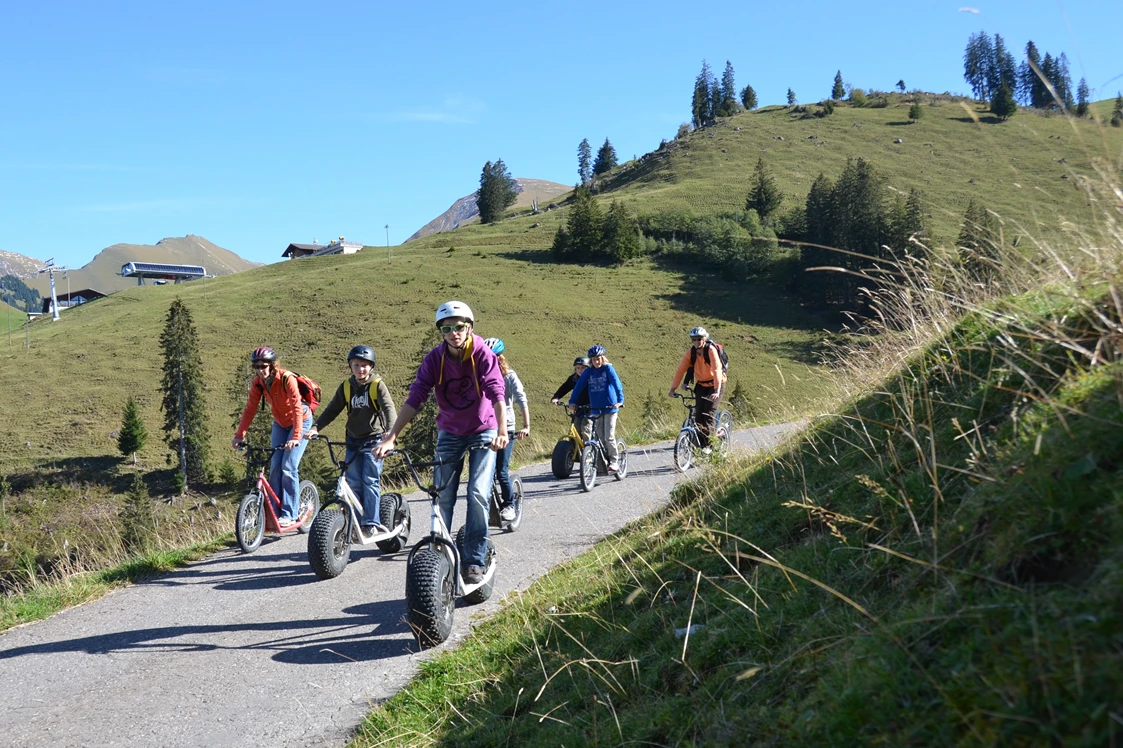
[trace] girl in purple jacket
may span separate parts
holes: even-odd
[[[437,426],[438,430],[435,460],[441,463],[434,472],[434,483],[442,487],[439,503],[445,525],[451,532],[454,504],[459,485],[459,465],[466,455],[469,467],[464,557],[464,582],[475,585],[484,579],[488,530],[488,505],[497,451],[504,449],[509,441],[504,396],[504,382],[496,356],[479,335],[473,334],[474,316],[468,305],[458,301],[449,301],[439,307],[435,315],[437,327],[445,339],[426,355],[393,426],[383,434],[383,440],[372,452],[379,460],[393,450],[397,437],[433,392],[438,404]],[[491,449],[472,449],[483,446]]]

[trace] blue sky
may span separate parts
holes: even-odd
[[[889,2],[574,2],[508,5],[492,11],[472,3],[162,1],[5,3],[0,25],[0,248],[78,267],[115,242],[151,244],[166,236],[200,235],[253,261],[275,262],[287,244],[342,236],[372,244],[398,244],[457,199],[475,190],[484,161],[502,158],[514,176],[576,182],[576,146],[585,137],[596,147],[609,137],[622,161],[654,149],[688,119],[691,87],[704,58],[719,76],[727,59],[734,65],[738,88],[751,82],[762,105],[782,102],[789,86],[803,102],[827,97],[836,69],[855,87],[889,89],[900,79],[921,90],[963,92],[962,53],[970,32],[998,32],[1018,55],[1031,38],[1043,52],[1068,53],[1074,83],[1084,76],[1101,99],[1123,89],[1119,36],[1123,28],[1123,2],[1102,0],[1067,3],[1033,0],[968,3],[920,1]]]

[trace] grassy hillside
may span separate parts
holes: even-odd
[[[1116,187],[1096,193],[1104,220],[1074,230],[1063,249],[1045,245],[1035,256],[1008,255],[1004,263],[1006,294],[981,303],[978,286],[935,288],[921,272],[890,307],[898,321],[849,352],[847,372],[858,394],[778,451],[714,471],[676,493],[674,506],[627,529],[513,597],[503,612],[476,627],[466,643],[423,664],[418,680],[370,714],[354,745],[844,745],[1111,745],[1118,740],[1123,704],[1123,323],[1119,195]]]
[[[13,332],[21,329],[26,319],[26,313],[17,307],[12,307],[0,300],[0,329],[6,333],[10,328]],[[6,346],[6,340],[0,341]],[[20,345],[23,345],[21,337]]]
[[[277,264],[217,279],[201,284],[135,288],[66,312],[61,322],[37,321],[31,327],[31,348],[0,352],[0,376],[12,395],[0,401],[0,419],[10,425],[0,437],[0,474],[50,460],[116,453],[113,439],[127,395],[135,393],[151,431],[159,425],[160,334],[171,299],[182,297],[194,316],[202,348],[215,452],[225,455],[232,428],[230,413],[241,405],[228,390],[250,349],[266,343],[280,351],[283,364],[317,379],[332,392],[345,373],[345,352],[359,341],[375,346],[379,368],[400,404],[413,373],[421,338],[432,324],[434,307],[448,298],[466,299],[480,317],[478,332],[506,339],[511,360],[528,387],[540,450],[552,444],[561,430],[562,416],[548,407],[549,396],[571,370],[571,360],[596,341],[605,344],[625,383],[630,403],[622,419],[626,429],[639,426],[644,394],[664,392],[687,342],[685,331],[702,319],[727,344],[737,367],[736,374],[760,404],[762,417],[801,411],[824,391],[825,375],[811,367],[820,324],[766,285],[747,289],[714,279],[702,295],[695,278],[640,262],[617,269],[553,266],[537,250],[508,247],[450,251],[411,245],[388,261],[384,250],[371,248],[356,255],[324,257]],[[153,439],[141,459],[162,465],[164,449]]]

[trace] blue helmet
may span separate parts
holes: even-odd
[[[483,341],[485,345],[493,351],[497,355],[501,354],[506,349],[502,339],[491,337],[493,338],[488,338]]]
[[[587,353],[588,357],[591,358],[605,355],[606,351],[605,347],[601,345],[597,344],[589,349]]]

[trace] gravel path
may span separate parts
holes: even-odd
[[[384,556],[374,548],[353,550],[347,570],[337,579],[319,582],[308,566],[304,534],[268,539],[250,556],[235,548],[39,622],[9,630],[0,639],[0,744],[26,746],[338,746],[344,744],[370,707],[392,695],[410,680],[422,658],[404,621],[405,552]],[[662,507],[680,476],[674,469],[669,441],[630,451],[630,475],[622,482],[601,478],[591,493],[581,493],[576,477],[558,482],[545,464],[520,468],[527,499],[520,531],[496,536],[500,557],[495,595],[483,605],[457,608],[452,637],[434,652],[457,644],[470,630],[470,619],[496,611],[504,594],[527,587],[539,576],[634,519]],[[737,432],[736,448],[751,451],[771,446],[795,425],[776,425]],[[428,529],[428,501],[420,493],[409,496],[413,527],[411,545]],[[459,501],[455,526],[463,522]]]

